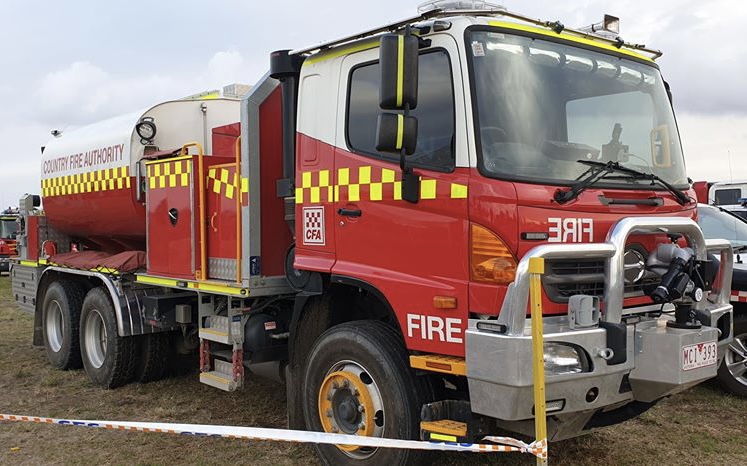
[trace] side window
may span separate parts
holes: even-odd
[[[419,61],[418,107],[410,113],[418,120],[418,135],[416,152],[408,158],[413,166],[441,171],[453,171],[455,164],[454,143],[455,123],[454,96],[451,69],[448,54],[442,49],[420,55]],[[352,70],[349,85],[348,110],[346,120],[346,135],[349,147],[355,152],[384,160],[397,161],[398,157],[391,154],[383,154],[376,151],[376,137],[377,119],[380,111],[378,103],[380,80],[380,68],[378,62],[356,67]]]
[[[741,188],[735,188],[733,189],[719,189],[715,190],[714,196],[716,205],[724,205],[737,204],[740,202],[738,200],[741,196]]]

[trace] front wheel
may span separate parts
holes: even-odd
[[[718,370],[718,374],[717,378],[721,386],[731,393],[743,397],[747,397],[747,316],[742,315],[740,316],[735,316],[733,325],[734,339],[727,349],[722,363]]]
[[[409,365],[407,352],[399,335],[390,327],[380,322],[370,321],[358,321],[338,325],[328,330],[318,338],[307,360],[303,388],[305,422],[308,430],[367,436],[406,439],[419,439],[420,409],[423,403],[430,401],[431,389],[426,380],[415,376]],[[392,466],[418,463],[424,459],[423,452],[397,449],[326,445],[319,444],[314,447],[325,464],[346,465],[383,465]]]

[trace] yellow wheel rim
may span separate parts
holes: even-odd
[[[323,381],[319,390],[318,404],[320,421],[325,432],[367,436],[374,436],[378,433],[381,437],[382,428],[377,428],[376,412],[381,409],[380,396],[376,387],[373,383],[366,384],[361,379],[362,368],[354,363],[347,363],[337,370],[328,374]],[[350,445],[336,445],[345,452],[357,452],[361,447]],[[373,384],[374,395],[380,403],[375,403],[371,392]]]

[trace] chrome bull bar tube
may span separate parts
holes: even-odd
[[[602,320],[612,323],[620,323],[622,318],[624,281],[622,272],[624,268],[625,245],[629,236],[635,233],[675,233],[684,234],[687,239],[689,245],[694,251],[698,260],[706,260],[706,244],[702,232],[697,224],[689,218],[633,217],[628,217],[617,222],[609,232],[606,241],[614,247],[614,252],[610,260],[605,263],[605,274],[604,311],[602,315]],[[697,310],[704,310],[704,304],[696,303],[693,307]]]

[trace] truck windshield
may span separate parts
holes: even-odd
[[[15,220],[0,220],[0,239],[14,239],[15,241],[15,237],[17,230],[17,224]]]
[[[479,151],[478,162],[482,173],[493,178],[563,185],[570,184],[588,168],[577,160],[614,161],[643,172],[655,174],[679,188],[687,188],[685,167],[675,121],[663,81],[657,67],[632,60],[539,39],[485,30],[473,30],[466,36],[474,86],[476,128]],[[620,176],[605,178],[596,185],[637,188],[642,181]]]

